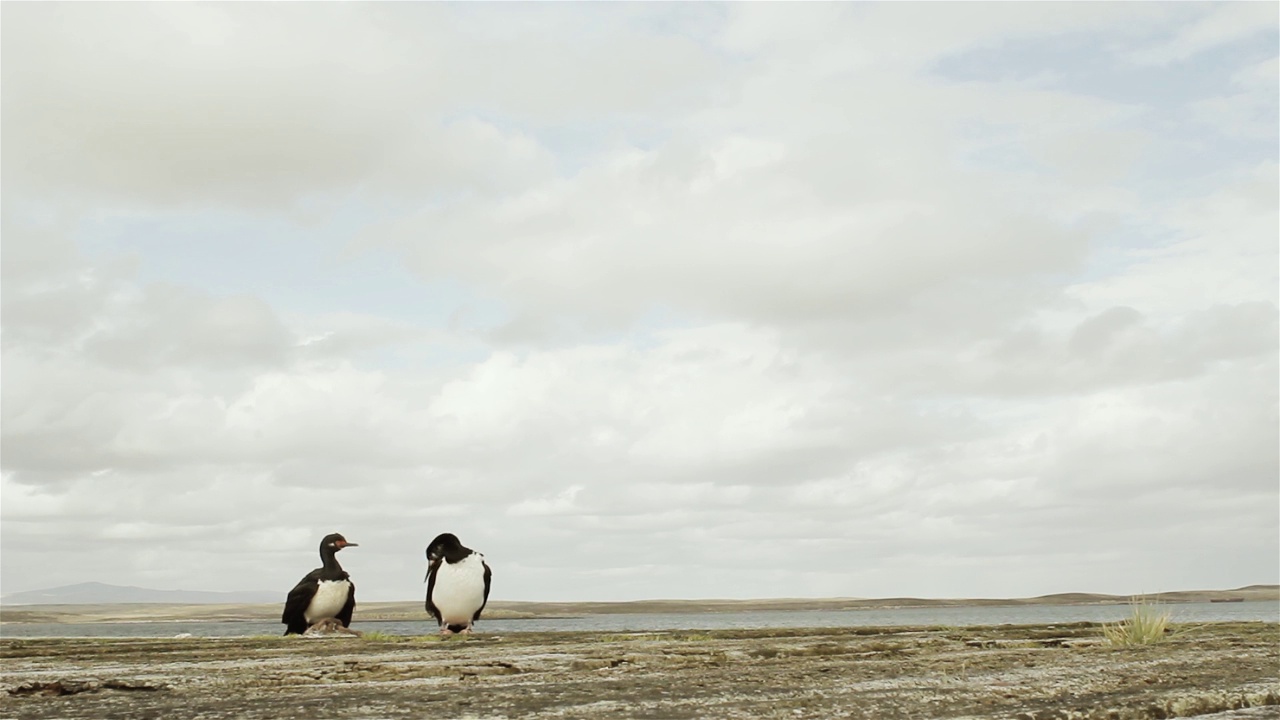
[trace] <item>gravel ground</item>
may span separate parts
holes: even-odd
[[[0,639],[0,718],[129,718],[271,718],[751,718],[1105,718],[1112,720],[1205,716],[1221,720],[1280,718],[1280,626],[1272,623],[1218,623],[1176,630],[1166,642],[1147,647],[1113,648],[1102,642],[1099,626],[1085,624],[972,628],[867,628],[602,634],[581,632],[405,638],[380,636],[316,638]]]

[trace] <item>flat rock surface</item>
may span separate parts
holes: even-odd
[[[367,634],[359,638],[0,639],[0,718],[273,718],[751,718],[1153,718],[1205,716],[1227,719],[1280,718],[1280,627],[1273,623],[1220,623],[1178,629],[1165,643],[1117,649],[1103,643],[1097,624],[971,628],[851,628],[609,634],[578,632],[403,638]]]

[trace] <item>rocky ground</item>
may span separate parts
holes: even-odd
[[[355,638],[0,639],[0,718],[127,718],[754,718],[1160,718],[1216,714],[1213,718],[1280,718],[1280,627],[1272,623],[1219,623],[1177,630],[1166,642],[1146,647],[1114,648],[1103,643],[1096,624],[971,628],[866,628],[605,634],[595,633],[520,633],[497,636],[399,638],[373,635]]]

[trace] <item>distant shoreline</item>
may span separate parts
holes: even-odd
[[[1081,593],[1062,593],[1031,598],[1013,599],[974,598],[970,599],[887,598],[873,599],[840,598],[822,599],[704,600],[649,600],[618,602],[553,602],[491,601],[484,613],[488,619],[548,619],[610,614],[642,614],[777,611],[838,611],[1043,605],[1103,605],[1126,604],[1133,600],[1130,596]],[[277,620],[280,610],[280,603],[230,604],[104,603],[83,604],[0,605],[0,623],[59,623],[225,621]],[[1280,585],[1255,585],[1231,590],[1177,591],[1134,596],[1153,602],[1172,604],[1230,600],[1251,601],[1280,601]],[[361,621],[396,621],[422,619],[422,600],[359,603],[357,613]]]

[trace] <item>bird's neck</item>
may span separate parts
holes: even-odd
[[[341,575],[343,571],[336,557],[337,550],[327,547],[321,550],[321,555],[324,571],[329,575]]]

